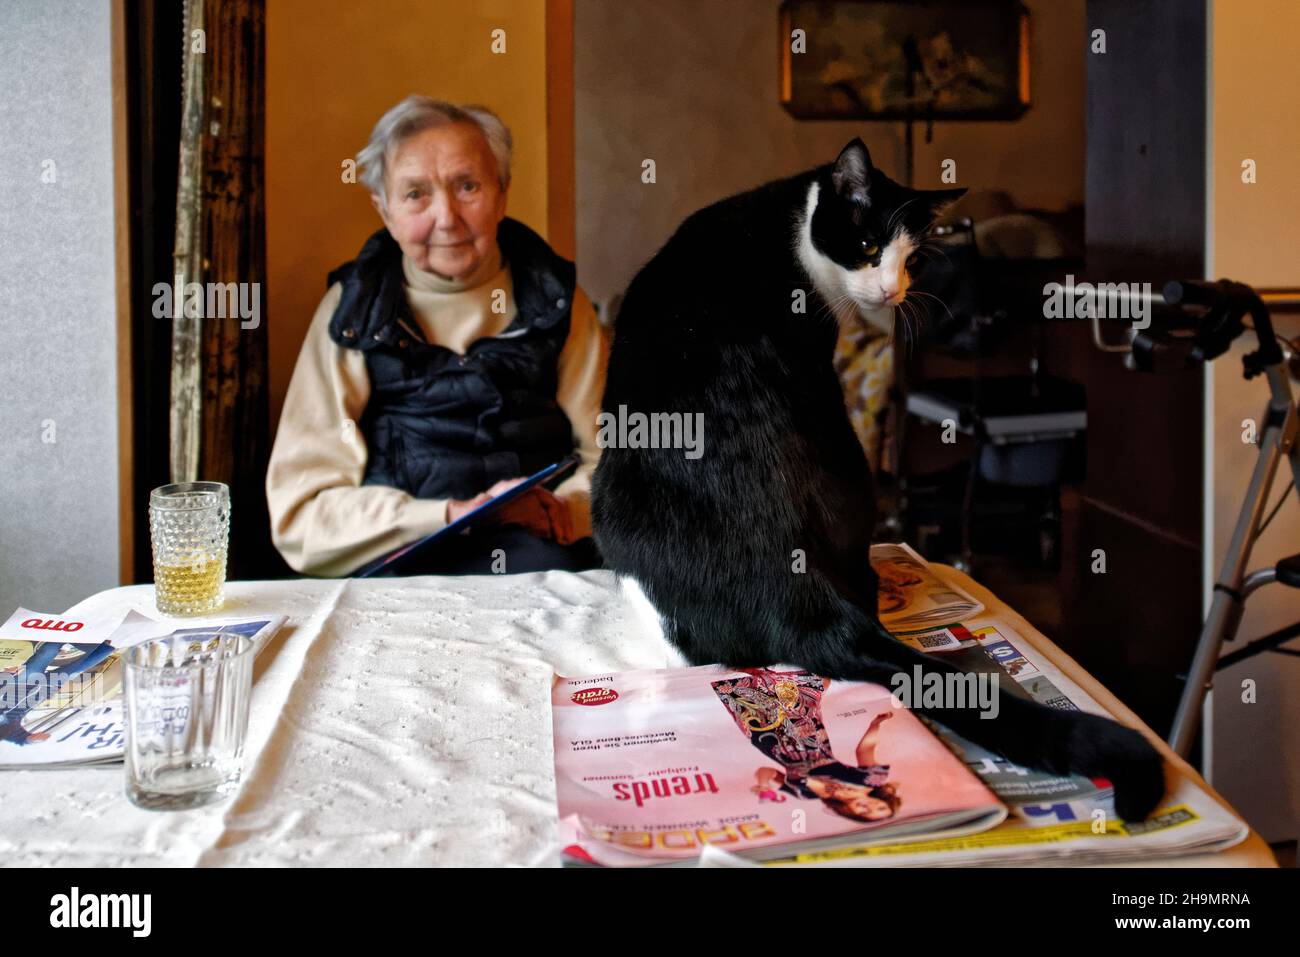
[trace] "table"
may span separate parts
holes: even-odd
[[[122,767],[6,772],[5,813],[0,819],[0,853],[11,866],[381,866],[554,865],[557,859],[549,693],[552,671],[568,675],[678,665],[681,659],[623,592],[612,573],[599,571],[456,578],[230,582],[222,617],[284,613],[289,622],[256,660],[245,774],[236,795],[221,803],[185,812],[140,811],[124,798]],[[937,564],[934,569],[986,603],[986,617],[1001,618],[1120,719],[1148,734],[1181,773],[1196,775],[1109,693],[1012,610],[960,572]],[[69,615],[92,619],[133,608],[154,616],[152,586],[128,586],[99,593],[68,610]],[[1158,862],[1154,866],[1276,866],[1270,850],[1253,830],[1245,843],[1224,853]]]

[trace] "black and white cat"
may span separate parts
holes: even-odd
[[[901,302],[909,287],[909,262],[939,208],[960,196],[963,190],[916,191],[895,183],[873,167],[866,146],[855,138],[832,164],[729,198],[692,214],[632,281],[617,317],[603,408],[609,414],[703,414],[703,455],[672,448],[605,447],[592,483],[595,538],[609,568],[636,581],[660,615],[666,635],[691,663],[748,667],[788,663],[834,679],[889,682],[892,675],[953,671],[952,667],[893,640],[877,618],[877,579],[867,559],[876,513],[870,468],[849,422],[832,358],[839,322],[862,322]],[[970,740],[1027,767],[1108,777],[1116,787],[1116,809],[1125,820],[1143,819],[1165,792],[1161,759],[1140,734],[1104,718],[1040,706],[1010,690],[992,721],[970,708],[915,708]]]

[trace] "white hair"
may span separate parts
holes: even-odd
[[[499,183],[503,190],[509,186],[512,151],[512,136],[509,129],[495,113],[484,106],[474,105],[461,106],[413,93],[388,110],[377,122],[366,145],[356,156],[361,172],[361,181],[387,207],[385,183],[386,164],[392,153],[400,143],[409,137],[424,130],[452,123],[462,122],[474,124],[483,135],[496,162]]]

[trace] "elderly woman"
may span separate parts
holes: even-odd
[[[423,96],[409,96],[382,116],[357,160],[384,228],[370,236],[355,259],[334,270],[304,342],[285,401],[266,480],[273,541],[291,567],[307,574],[340,575],[451,522],[517,480],[577,450],[583,463],[554,493],[537,488],[499,511],[496,524],[476,529],[406,572],[465,574],[592,566],[588,488],[598,453],[595,434],[607,352],[592,305],[576,284],[574,267],[528,227],[505,216],[511,164],[511,133],[497,116],[482,107],[459,107]]]

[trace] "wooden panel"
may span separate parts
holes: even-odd
[[[1087,468],[1074,566],[1079,572],[1078,598],[1060,643],[1158,730],[1167,733],[1180,688],[1171,676],[1189,663],[1201,617],[1203,370],[1198,367],[1169,369],[1146,375],[1125,370],[1119,357],[1094,350],[1085,324],[1075,322],[1053,337],[1054,358],[1086,386],[1088,398]],[[1105,30],[1107,52],[1090,54],[1087,61],[1086,279],[1143,282],[1158,291],[1167,279],[1203,275],[1205,239],[1206,101],[1206,25],[1204,4],[1171,0],[1089,0],[1087,20],[1090,44],[1093,30]],[[1106,573],[1092,573],[1094,550],[1106,552]],[[1125,325],[1114,323],[1106,335],[1118,341]]]
[[[1202,276],[1204,269],[1206,206],[1206,38],[1204,5],[1173,0],[1092,0],[1088,6],[1088,30],[1105,29],[1107,53],[1089,55],[1087,84],[1086,237],[1088,279],[1146,282],[1157,292],[1168,279]],[[1089,459],[1099,466],[1089,477],[1088,495],[1193,541],[1201,541],[1202,369],[1197,367],[1139,375],[1126,372],[1115,358],[1086,348],[1090,404]],[[1118,340],[1125,326],[1115,323],[1107,335]],[[1152,38],[1159,38],[1159,55],[1153,55]]]
[[[1170,539],[1159,529],[1129,514],[1114,512],[1103,503],[1085,496],[1081,507],[1079,537],[1083,552],[1075,565],[1079,576],[1074,620],[1065,622],[1070,653],[1158,732],[1167,738],[1183,683],[1175,677],[1190,665],[1200,624],[1201,553],[1197,544]],[[1091,550],[1100,547],[1106,552],[1105,573],[1092,572]]]
[[[265,49],[264,0],[207,0],[205,14],[207,37],[203,155],[203,205],[202,220],[203,280],[209,283],[237,283],[257,289],[258,312],[256,326],[251,319],[205,317],[202,328],[202,434],[200,450],[200,478],[225,482],[231,488],[232,522],[229,578],[262,578],[281,568],[271,543],[264,488],[268,456],[266,269],[264,166],[264,125]]]
[[[1168,277],[1201,275],[1205,244],[1206,119],[1206,28],[1204,4],[1179,0],[1089,0],[1087,11],[1088,31],[1106,30],[1106,52],[1087,56],[1086,238],[1089,270],[1115,279],[1154,280],[1153,269]]]
[[[171,323],[153,317],[153,286],[160,282],[171,283],[179,127],[183,5],[147,0],[125,0],[127,74],[131,296],[129,312],[131,324],[130,380],[133,410],[132,449],[135,553],[130,581],[152,582],[152,572],[147,503],[150,490],[169,481],[168,442]]]

